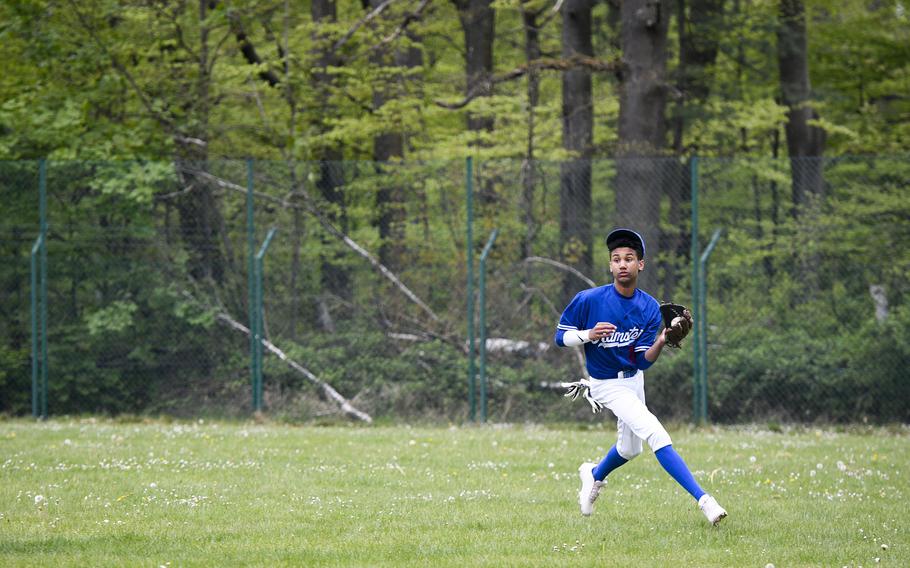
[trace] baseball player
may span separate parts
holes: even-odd
[[[589,515],[609,473],[641,453],[643,440],[647,441],[661,465],[696,501],[709,522],[716,526],[728,513],[699,486],[684,461],[673,448],[670,436],[660,422],[648,409],[645,403],[643,372],[656,361],[666,343],[667,328],[661,329],[662,321],[658,301],[637,287],[637,279],[645,264],[645,243],[640,234],[628,229],[616,229],[607,236],[606,243],[610,253],[610,268],[615,283],[579,292],[564,310],[556,330],[555,339],[558,346],[584,346],[589,379],[576,384],[587,388],[586,397],[595,408],[608,407],[617,418],[618,440],[599,464],[587,462],[578,467],[581,480],[579,500],[582,515]]]

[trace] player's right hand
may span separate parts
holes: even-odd
[[[589,338],[593,341],[597,341],[613,334],[617,329],[615,325],[609,322],[598,322],[593,328],[589,330]]]

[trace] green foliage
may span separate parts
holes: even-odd
[[[54,411],[195,411],[202,407],[240,413],[248,401],[246,340],[215,322],[219,310],[243,321],[248,311],[245,164],[220,157],[255,157],[256,247],[270,226],[280,230],[265,262],[266,331],[350,397],[363,396],[378,415],[465,417],[465,356],[455,345],[463,341],[467,246],[479,252],[493,228],[502,231],[489,259],[489,333],[535,343],[549,336],[562,303],[562,274],[524,261],[527,255],[572,261],[582,243],[561,243],[559,190],[564,159],[560,71],[540,70],[538,104],[531,105],[521,10],[539,10],[540,46],[545,59],[562,54],[560,20],[544,2],[497,1],[493,72],[516,75],[457,109],[443,108],[465,98],[464,37],[453,2],[432,3],[402,30],[416,2],[393,2],[367,23],[362,2],[339,2],[337,22],[313,22],[307,10],[284,10],[250,1],[198,5],[96,1],[59,3],[32,0],[0,5],[0,160],[2,201],[0,276],[3,356],[0,411],[27,411],[28,253],[37,233],[36,158],[48,158],[50,298]],[[785,108],[780,105],[776,55],[776,1],[725,4],[717,58],[709,70],[706,100],[683,99],[684,130],[682,152],[703,155],[701,238],[722,227],[725,234],[711,262],[709,287],[715,415],[724,421],[766,415],[811,419],[903,419],[902,410],[879,404],[902,391],[894,370],[907,366],[906,342],[893,321],[904,322],[910,255],[907,146],[907,14],[900,3],[816,0],[807,4],[812,103],[828,136],[826,155],[890,153],[896,157],[826,159],[824,170],[826,196],[803,211],[793,208],[791,173],[806,163],[785,159]],[[574,357],[556,349],[527,356],[491,354],[491,413],[503,419],[585,417],[578,409],[549,410],[550,394],[535,385],[576,373]],[[597,232],[622,221],[615,204],[616,162],[605,158],[615,146],[619,108],[616,75],[595,71],[591,215]],[[689,405],[691,361],[684,353],[666,357],[651,372],[653,403],[660,413],[684,418]],[[441,317],[437,324],[302,208],[313,206],[376,258],[392,244],[402,250],[392,262],[396,275]],[[660,204],[663,236],[688,236],[685,222],[671,221],[670,194],[687,198],[687,172],[679,156],[653,162],[667,195]],[[267,355],[267,370],[276,386],[271,408],[313,418],[323,407],[293,408],[305,383]],[[691,260],[682,249],[661,251],[659,271],[676,290],[648,290],[656,295],[685,293]],[[605,62],[618,58],[606,2],[594,7],[594,55]],[[475,242],[465,243],[464,156],[475,156]],[[190,159],[229,183],[208,185],[213,201],[193,204],[203,185],[176,167],[175,159]],[[223,252],[226,278],[217,284],[196,276],[199,249]],[[386,164],[370,163],[379,136],[401,135],[403,155]],[[428,328],[447,340],[389,347],[388,333]],[[868,287],[883,286],[892,312],[886,324],[875,322]],[[337,199],[329,200],[316,159],[337,158]],[[380,216],[390,208],[402,210],[396,237],[381,237]],[[344,339],[343,349],[326,338],[320,310],[326,310]],[[668,81],[676,80],[678,24],[671,31]],[[238,47],[240,28],[262,61],[250,64]],[[592,278],[606,282],[604,250],[596,248]],[[492,118],[492,131],[468,131],[468,116]],[[775,388],[786,388],[795,398],[782,408],[773,403]],[[417,48],[421,60],[410,68],[395,57]],[[400,192],[401,203],[378,203],[389,189]],[[855,390],[872,376],[882,378],[862,394]],[[334,270],[346,275],[337,289],[328,280]],[[218,238],[192,245],[207,230]],[[266,72],[279,79],[273,87],[261,78]]]
[[[271,10],[247,1],[210,8],[204,19],[188,5],[157,7],[96,0],[57,6],[36,0],[2,7],[2,39],[9,55],[0,66],[0,158],[55,157],[59,159],[170,158],[179,138],[205,138],[206,154],[310,159],[338,147],[346,159],[370,158],[375,135],[393,132],[407,136],[406,154],[415,160],[473,154],[484,158],[525,156],[530,126],[527,76],[495,84],[493,97],[478,97],[457,111],[440,107],[436,101],[455,102],[464,97],[464,39],[453,3],[435,4],[404,31],[398,27],[415,6],[395,3],[351,33],[365,13],[360,2],[338,3],[338,21],[314,23],[305,11]],[[807,3],[810,68],[819,125],[828,132],[828,154],[902,151],[906,147],[907,65],[907,13],[897,4],[819,0]],[[775,101],[778,95],[774,2],[726,5],[716,34],[720,52],[706,73],[709,96],[705,101],[688,100],[682,112],[687,121],[683,146],[704,155],[770,155],[774,137],[782,134],[783,110]],[[534,110],[534,151],[540,159],[563,159],[559,71],[538,72],[540,100]],[[496,73],[510,72],[526,64],[525,38],[520,9],[533,12],[535,3],[497,2],[493,65]],[[619,105],[615,77],[594,72],[595,148],[607,154],[614,144]],[[561,54],[560,22],[545,7],[538,17],[540,46],[545,58]],[[596,56],[607,61],[615,57],[606,4],[594,7]],[[238,24],[262,61],[256,65],[243,58],[235,39]],[[467,132],[467,113],[494,118],[492,133]],[[422,60],[414,68],[392,63],[392,54],[412,48],[419,50]],[[676,73],[677,21],[671,28],[669,73]],[[324,70],[317,66],[322,49],[336,57]],[[268,71],[281,81],[273,88],[260,79]],[[376,93],[383,93],[384,103],[373,109]],[[319,83],[316,72],[328,78]]]
[[[117,301],[85,317],[89,335],[98,335],[108,332],[122,332],[133,324],[133,315],[138,308],[136,304],[132,302]]]

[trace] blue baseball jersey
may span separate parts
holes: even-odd
[[[658,302],[651,296],[637,288],[630,299],[621,294],[611,284],[580,291],[565,309],[557,326],[554,342],[564,347],[563,336],[566,331],[591,329],[599,322],[609,322],[616,326],[616,331],[608,337],[584,344],[587,370],[591,377],[599,379],[616,378],[621,370],[624,375],[649,368],[651,364],[643,355],[655,342],[662,323]]]

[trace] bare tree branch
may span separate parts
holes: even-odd
[[[195,189],[195,185],[191,183],[186,187],[178,191],[154,196],[153,199],[158,201],[172,199],[180,196],[190,192]]]
[[[560,312],[548,297],[540,290],[536,288],[530,288],[521,283],[522,289],[538,295],[550,308],[557,318],[559,318]],[[584,354],[584,349],[582,346],[572,347],[571,349],[575,357],[577,364],[582,375],[586,376],[587,372]],[[547,264],[554,263],[556,265],[561,264],[549,259],[540,259],[544,261],[548,261]],[[528,257],[531,258],[541,258],[539,257]]]
[[[375,257],[347,235],[332,224],[316,205],[314,200],[305,189],[299,187],[295,189],[304,198],[302,203],[303,209],[317,219],[325,230],[340,240],[347,246],[366,260],[406,296],[426,313],[433,321],[441,322],[439,316],[411,290],[390,270]],[[221,187],[241,192],[245,194],[247,189],[231,182],[222,179],[207,172],[194,170],[193,173],[209,180]],[[285,199],[276,198],[257,193],[288,208],[296,208],[300,206]]]
[[[291,368],[304,375],[307,379],[321,388],[326,397],[337,403],[345,414],[368,423],[372,423],[372,418],[366,413],[356,408],[330,385],[313,373],[295,361],[289,358],[285,352],[263,337],[262,345],[288,364]],[[249,336],[250,330],[224,312],[219,312],[216,317],[222,322]]]
[[[421,0],[415,11],[408,13],[400,25],[389,35],[381,39],[379,43],[371,46],[366,50],[346,60],[346,62],[350,63],[367,54],[377,50],[397,39],[406,29],[412,22],[419,21],[423,14],[424,9],[429,5],[430,0]]]
[[[237,39],[241,52],[248,63],[255,65],[261,65],[263,62],[248,37],[238,14],[232,10],[228,10],[228,17],[231,29]],[[273,87],[277,86],[280,82],[279,77],[271,70],[266,69],[259,72],[258,77],[266,82]]]
[[[358,29],[378,16],[395,0],[386,0],[354,24],[333,46],[331,51],[338,51],[354,34]]]
[[[573,267],[570,266],[551,259],[536,256],[532,256],[524,259],[525,262],[536,262],[552,266],[570,273],[587,283],[592,288],[597,286],[594,281]]]
[[[540,25],[540,28],[542,28],[548,24],[559,12],[563,4],[564,0],[557,0],[557,1],[544,20]]]
[[[563,71],[578,68],[587,68],[593,71],[606,72],[614,72],[622,66],[620,61],[605,61],[581,55],[576,55],[567,59],[545,58],[535,60],[509,71],[495,75],[479,82],[473,88],[460,102],[450,103],[436,99],[435,104],[440,107],[452,110],[462,109],[476,98],[490,92],[494,85],[520,78],[533,70],[554,70]]]

